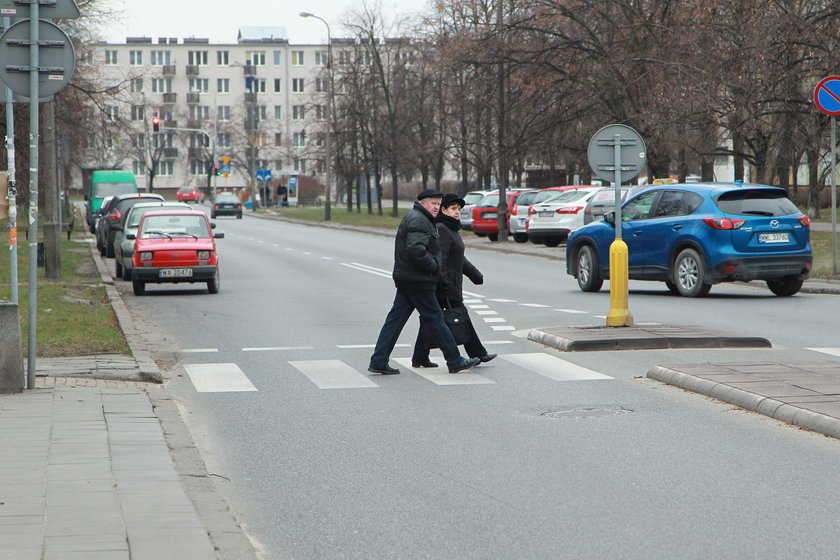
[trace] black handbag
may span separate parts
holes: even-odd
[[[444,320],[453,336],[457,345],[461,345],[469,341],[470,321],[466,306],[452,307],[447,298],[447,307],[443,310]],[[438,343],[429,331],[424,326],[421,321],[420,331],[425,345],[429,348],[435,348],[439,347]]]

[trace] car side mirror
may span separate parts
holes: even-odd
[[[132,233],[129,233],[125,235],[126,239],[131,240],[136,239],[136,234]]]
[[[213,234],[213,238],[216,239],[223,239],[225,236],[224,232],[217,232]]]
[[[215,229],[216,227],[216,223],[212,222],[210,222],[210,227],[211,229]]]
[[[615,211],[612,211],[605,213],[603,217],[603,220],[609,224],[614,227],[615,225]]]

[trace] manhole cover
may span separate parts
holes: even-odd
[[[580,405],[582,406],[567,407],[540,413],[540,416],[563,419],[565,418],[574,419],[581,419],[621,414],[626,414],[634,411],[619,405]]]

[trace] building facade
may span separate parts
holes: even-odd
[[[309,174],[322,180],[325,169],[323,141],[326,129],[327,45],[289,45],[284,28],[272,27],[241,27],[235,44],[212,44],[204,38],[127,38],[125,43],[97,43],[86,48],[81,54],[78,69],[90,85],[108,93],[100,106],[89,106],[81,123],[84,166],[132,169],[141,190],[178,188],[191,185],[206,187],[209,181],[219,188],[235,188],[253,185],[258,171],[263,178],[267,169],[274,178],[290,173]],[[154,131],[153,119],[159,117],[159,131]],[[220,165],[220,176],[213,171],[212,165]]]

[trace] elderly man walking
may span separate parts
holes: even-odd
[[[370,358],[369,372],[384,374],[399,374],[399,369],[391,367],[388,362],[392,351],[404,326],[415,309],[419,312],[421,321],[438,343],[444,355],[450,373],[456,373],[480,364],[479,358],[467,359],[461,356],[455,341],[444,320],[442,311],[435,295],[435,288],[441,272],[441,257],[435,218],[439,212],[443,193],[430,189],[421,192],[413,207],[403,218],[398,229],[395,242],[395,262],[392,276],[396,287],[396,297],[379,334],[374,352]]]

